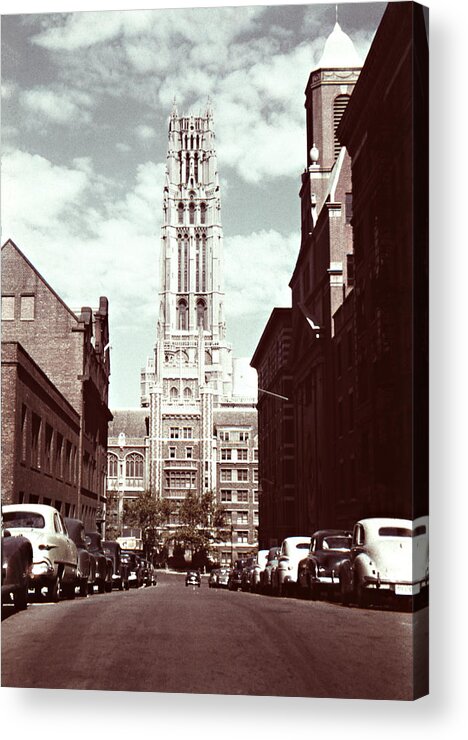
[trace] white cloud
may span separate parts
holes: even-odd
[[[48,88],[42,87],[24,91],[21,94],[20,99],[23,106],[36,117],[41,116],[56,124],[67,124],[73,122],[74,125],[81,122],[87,123],[92,119],[88,109],[92,104],[90,96],[85,93],[77,91],[65,91],[57,92]]]
[[[138,138],[142,140],[149,140],[155,138],[156,133],[154,128],[147,125],[142,124],[136,127],[135,132]]]
[[[263,313],[268,316],[274,306],[291,306],[290,290],[288,286],[294,267],[300,243],[299,232],[285,235],[273,230],[264,230],[247,235],[230,237],[224,240],[225,269],[226,311],[232,320],[249,315]],[[246,281],[246,270],[250,277]]]

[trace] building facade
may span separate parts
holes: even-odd
[[[2,460],[3,482],[2,500],[47,503],[53,501],[57,508],[83,519],[88,526],[93,526],[101,519],[105,503],[107,463],[107,429],[111,414],[107,406],[110,369],[109,358],[108,301],[101,296],[97,311],[85,306],[77,314],[65,304],[13,242],[9,240],[2,246],[2,369],[5,362],[2,386]]]
[[[228,512],[227,544],[223,545],[223,560],[251,551],[256,544],[258,483],[253,448],[257,435],[255,401],[255,379],[250,396],[245,398],[235,394],[237,365],[233,358],[232,348],[226,338],[223,248],[220,195],[212,111],[210,104],[203,116],[179,116],[175,103],[169,121],[166,177],[163,192],[163,222],[161,230],[160,287],[156,307],[157,319],[155,350],[141,373],[141,404],[149,421],[141,447],[145,455],[143,488],[151,491],[155,497],[168,499],[177,506],[189,492],[201,495],[211,491]],[[123,458],[130,452],[130,446],[119,447],[118,435],[129,437],[127,430],[132,415],[129,410],[126,419],[116,416],[108,453]],[[232,516],[232,503],[243,504],[242,516]],[[233,482],[239,485],[229,499],[227,492]],[[229,461],[231,478],[222,463]],[[174,517],[172,527],[178,526]]]

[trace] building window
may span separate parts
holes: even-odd
[[[345,218],[346,224],[350,224],[352,219],[353,211],[353,204],[352,193],[348,191],[345,195]]]
[[[170,399],[173,400],[177,399],[178,397],[178,389],[175,387],[171,387],[170,390]]]
[[[224,460],[231,460],[232,458],[232,450],[228,448],[222,448],[221,451],[221,459]]]
[[[109,478],[118,478],[118,458],[115,454],[109,453],[107,456],[107,474]],[[71,445],[68,441],[67,443],[67,468],[69,468],[70,461]]]
[[[254,526],[258,525],[259,523],[259,513],[258,511],[254,511],[253,514],[253,522]]]
[[[248,490],[238,490],[237,493],[237,502],[239,503],[243,503],[248,502],[249,497],[248,494]]]
[[[20,320],[34,320],[35,308],[35,299],[34,295],[24,295],[20,297]]]
[[[184,331],[188,329],[188,316],[187,303],[185,299],[181,299],[178,304],[177,311],[178,309],[178,329]]]
[[[237,511],[237,524],[248,524],[248,511]]]
[[[239,448],[238,450],[237,448],[237,459],[240,460],[247,460],[248,458],[248,450],[243,448]]]
[[[201,224],[205,224],[206,222],[206,204],[204,203],[202,203],[200,207],[200,222]]]
[[[239,434],[239,440],[242,441],[248,441],[249,437],[249,433],[246,431],[240,431]]]
[[[182,431],[183,433],[183,438],[186,439],[192,439],[193,435],[193,431],[191,427],[184,427]]]
[[[169,458],[171,459],[175,459],[176,457],[176,447],[171,447],[173,446],[169,447]]]
[[[192,392],[190,388],[189,387],[185,387],[184,390],[184,398],[187,399],[191,399],[192,397]]]
[[[232,479],[232,470],[230,469],[221,469],[221,481],[231,481]]]
[[[60,478],[63,478],[63,436],[59,433],[56,434],[55,457],[55,462],[54,467],[55,471],[55,475]]]
[[[1,315],[2,320],[15,320],[15,296],[2,296],[2,307],[1,305],[2,313],[2,317]]]
[[[238,543],[247,544],[248,542],[248,531],[238,531],[237,534],[237,541]]]
[[[221,502],[231,502],[232,500],[232,491],[228,490],[223,490],[222,488],[221,493]],[[227,515],[230,512],[226,512]]]
[[[195,471],[170,470],[165,473],[166,487],[172,489],[192,489],[195,485]]]
[[[184,218],[184,208],[183,203],[179,203],[178,208],[178,222],[179,224],[183,224]]]
[[[67,440],[66,445],[66,459],[65,463],[66,467],[65,472],[65,478],[69,483],[72,479],[72,446],[71,442]],[[109,464],[109,455],[108,457],[108,466]],[[109,473],[108,471],[108,475],[110,475]]]
[[[355,280],[354,259],[354,255],[355,254],[351,253],[346,255],[347,263],[347,283],[348,287],[354,286]]]
[[[253,456],[254,461],[258,461],[258,448],[255,448],[253,451]]]
[[[193,203],[190,203],[189,208],[189,222],[190,224],[194,224],[195,218],[195,207]]]
[[[203,300],[199,300],[196,305],[197,319],[197,327],[200,326],[204,329],[206,329],[206,305]]]
[[[334,152],[335,160],[339,154],[341,149],[341,145],[337,137],[337,129],[340,122],[343,114],[346,108],[349,101],[350,95],[338,95],[334,101],[333,112],[334,134]]]
[[[143,458],[140,454],[132,453],[126,457],[126,478],[143,478]]]
[[[240,481],[248,481],[248,469],[238,469],[237,472],[237,480]]]
[[[46,424],[45,429],[44,454],[44,470],[47,474],[51,472],[52,458],[53,428],[48,424]]]
[[[179,428],[177,427],[171,427],[170,430],[170,438],[173,439],[178,439],[179,437]]]
[[[253,490],[253,500],[256,504],[257,503],[259,499],[258,494],[258,490]]]
[[[229,441],[230,437],[230,435],[228,431],[220,431],[219,436],[220,440],[223,441]]]
[[[193,447],[186,447],[186,459],[192,459],[193,457]]]
[[[254,482],[258,482],[258,468],[254,468],[253,471],[253,480]]]

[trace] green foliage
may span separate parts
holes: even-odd
[[[172,503],[166,499],[157,499],[148,491],[146,491],[133,501],[124,503],[124,518],[125,526],[129,526],[141,528],[145,552],[148,556],[152,553],[154,549],[160,549],[162,545],[161,539],[158,533],[158,529],[161,530],[168,521],[172,511]]]
[[[177,511],[179,523],[175,531],[171,536],[172,542],[176,543],[184,549],[192,551],[192,557],[193,561],[207,559],[215,543],[224,541],[227,537],[224,527],[224,510],[217,505],[216,498],[212,491],[200,495],[190,492],[180,504]]]

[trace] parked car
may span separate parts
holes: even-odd
[[[227,568],[220,568],[218,573],[217,576],[217,587],[220,588],[228,588],[229,578],[229,569]]]
[[[242,569],[240,585],[240,589],[243,591],[251,591],[251,581],[252,573],[255,567],[256,563],[256,556],[250,556],[246,559],[244,568]]]
[[[88,550],[95,557],[96,563],[95,581],[90,590],[92,594],[94,590],[94,585],[97,585],[98,593],[111,592],[112,590],[113,560],[104,553],[101,535],[97,532],[86,532],[85,540]]]
[[[246,564],[246,559],[238,559],[234,561],[234,565],[230,572],[229,578],[228,585],[229,590],[237,591],[241,586],[242,572]]]
[[[244,590],[253,592],[260,591],[260,584],[262,572],[266,567],[269,550],[259,550],[253,559],[253,561],[247,569],[243,572],[242,577],[245,583]]]
[[[14,535],[22,535],[30,541],[33,549],[33,563],[30,575],[30,587],[35,589],[37,597],[42,595],[42,589],[47,588],[47,597],[54,602],[58,601],[62,595],[74,599],[77,568],[77,549],[74,543],[68,535],[64,522],[58,510],[51,506],[43,504],[11,504],[3,506],[3,525]]]
[[[305,552],[309,550],[311,538],[306,536],[293,536],[284,539],[281,546],[277,566],[272,571],[272,592],[278,596],[282,596],[287,593],[292,595],[296,588],[299,562],[304,558]]]
[[[122,550],[118,542],[107,540],[101,542],[103,550],[106,556],[112,560],[112,567],[113,571],[112,576],[112,585],[120,590],[129,590],[129,564],[122,559]]]
[[[267,561],[265,567],[260,574],[260,580],[259,591],[265,594],[272,594],[272,571],[277,568],[280,548],[276,546],[269,549],[267,557]]]
[[[148,587],[150,586],[157,585],[157,574],[155,570],[153,565],[146,559],[140,558],[141,573],[142,581],[143,585]]]
[[[406,597],[411,599],[428,588],[429,576],[428,551],[428,518],[412,521],[407,519],[387,518],[370,518],[358,521],[354,526],[352,544],[349,560],[342,563],[339,573],[341,599],[344,604],[353,602],[362,607],[388,600],[396,603]]]
[[[306,558],[300,561],[298,568],[297,589],[297,595],[314,599],[319,597],[322,590],[332,594],[339,589],[339,569],[343,561],[348,560],[352,539],[352,533],[344,530],[330,530],[316,531],[312,537],[309,552]]]
[[[128,568],[128,583],[130,587],[140,588],[143,584],[143,575],[141,563],[139,556],[135,552],[131,551],[121,550],[121,560]]]
[[[212,569],[209,576],[208,580],[208,584],[209,588],[217,588],[218,586],[218,578],[220,571],[220,569]]]
[[[94,555],[88,550],[83,522],[78,519],[65,517],[64,521],[68,534],[73,541],[77,549],[77,562],[76,585],[79,589],[80,596],[87,596],[95,580],[96,575],[96,560]]]
[[[186,575],[185,582],[185,586],[187,587],[191,585],[194,586],[200,587],[201,585],[201,577],[199,572],[195,571],[188,571]]]
[[[1,600],[2,604],[12,602],[16,611],[26,610],[28,602],[29,580],[33,562],[33,549],[30,541],[22,535],[12,536],[10,530],[3,530],[1,546],[2,550],[2,567]]]

